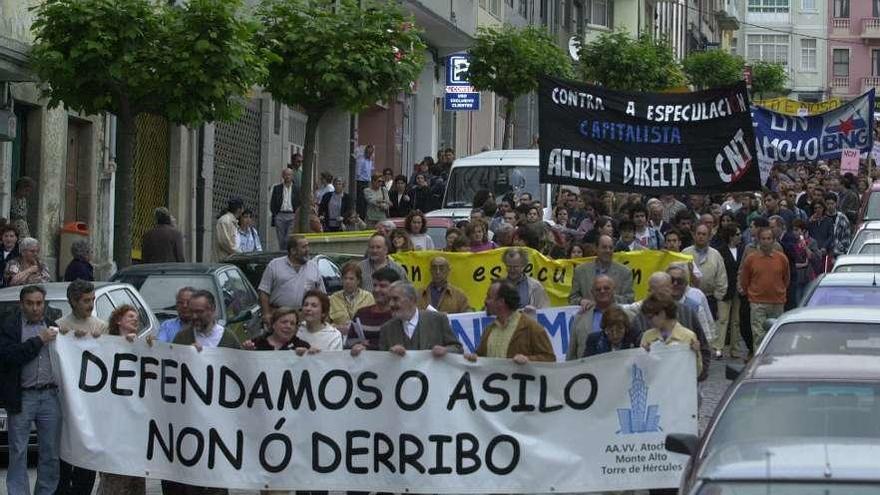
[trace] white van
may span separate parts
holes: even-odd
[[[518,150],[493,150],[455,160],[451,168],[444,194],[441,208],[427,213],[426,218],[450,218],[456,221],[469,218],[474,196],[479,190],[488,190],[493,192],[497,202],[508,192],[513,191],[515,196],[527,191],[535,199],[539,199],[546,210],[551,193],[551,185],[539,183],[539,155],[536,149]]]

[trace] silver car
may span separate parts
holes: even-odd
[[[869,254],[847,254],[837,258],[831,271],[834,273],[843,272],[876,272],[880,273],[880,256]]]
[[[874,307],[828,306],[795,309],[786,313],[774,321],[755,354],[759,355],[832,354],[853,355],[857,354],[880,356],[880,308]]]

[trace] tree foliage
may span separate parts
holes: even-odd
[[[610,33],[603,33],[591,42],[582,44],[579,52],[581,75],[583,79],[615,90],[632,91],[659,91],[684,85],[685,78],[672,50],[667,42],[653,38],[648,33],[634,39],[624,31],[615,31]]]
[[[314,171],[314,145],[319,120],[329,110],[340,109],[352,112],[362,111],[378,101],[391,99],[401,92],[408,90],[421,72],[426,48],[418,31],[395,2],[376,2],[361,10],[356,0],[264,0],[256,13],[263,27],[258,37],[260,46],[268,53],[268,72],[263,83],[276,100],[290,106],[298,105],[306,111],[307,119],[304,152],[303,178],[300,191],[303,204],[310,204]],[[299,225],[301,230],[307,231],[308,215],[300,214]]]
[[[505,98],[506,125],[503,141],[503,148],[510,148],[510,119],[515,98],[537,89],[539,77],[543,75],[553,75],[559,77],[573,77],[572,65],[567,54],[557,46],[545,30],[532,26],[518,28],[510,26],[500,28],[486,27],[479,28],[475,41],[469,51],[471,58],[468,74],[469,81],[479,91],[490,91]]]
[[[707,50],[709,51],[693,52],[683,60],[683,70],[691,84],[697,89],[704,89],[735,84],[742,80],[744,63],[742,58],[722,50]]]
[[[768,94],[776,94],[785,93],[788,80],[787,73],[785,67],[780,64],[761,61],[758,61],[751,64],[752,76],[752,92],[763,97]]]
[[[131,262],[131,230],[133,206],[133,166],[136,134],[135,119],[141,113],[158,114],[177,124],[194,125],[209,121],[228,120],[238,116],[243,102],[242,98],[264,71],[261,57],[253,40],[257,25],[239,15],[242,0],[189,0],[184,6],[176,7],[152,0],[44,0],[35,10],[34,32],[35,39],[30,56],[30,63],[36,75],[46,83],[44,93],[52,107],[60,105],[88,114],[107,112],[117,114],[119,121],[119,153],[117,157],[117,176],[114,257],[121,267]]]

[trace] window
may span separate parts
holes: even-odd
[[[833,9],[833,18],[850,18],[849,0],[834,0]]]
[[[849,77],[849,49],[834,49],[832,58],[833,64],[833,77]]]
[[[788,66],[789,35],[781,34],[749,34],[747,38],[747,58],[750,60],[757,60],[774,63],[778,63]]]
[[[875,19],[876,18],[880,17],[880,0],[873,0],[872,3],[872,15]]]
[[[581,34],[581,29],[584,24],[585,16],[585,12],[584,5],[582,0],[574,0],[573,8],[571,11],[571,32]]]
[[[748,0],[748,12],[753,13],[789,13],[789,0]]]
[[[801,38],[801,69],[805,71],[816,71],[817,59],[817,43],[815,39]]]
[[[110,300],[106,294],[98,297],[95,303],[95,312],[97,317],[105,321],[109,321],[109,319],[114,309],[115,309]]]
[[[802,0],[801,9],[804,11],[816,11],[817,9],[817,0]]]
[[[613,0],[592,0],[587,2],[588,6],[588,24],[610,27],[612,27],[613,5]]]
[[[226,312],[226,318],[231,319],[235,318],[243,312],[250,309],[258,303],[249,287],[237,270],[231,269],[218,273],[218,281],[220,286],[223,304]]]
[[[871,54],[871,74],[874,78],[880,76],[880,50],[876,49],[872,49]],[[871,195],[872,198],[877,195]]]
[[[524,18],[528,19],[529,7],[529,0],[520,0],[519,5],[519,14]]]
[[[133,307],[137,310],[142,330],[148,329],[150,322],[148,317],[144,309],[127,289],[117,289],[110,292],[109,295],[112,300],[115,307],[118,308],[124,305],[129,305]]]

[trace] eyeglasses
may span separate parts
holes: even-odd
[[[673,285],[683,285],[686,283],[686,279],[681,277],[671,277],[671,281]]]

